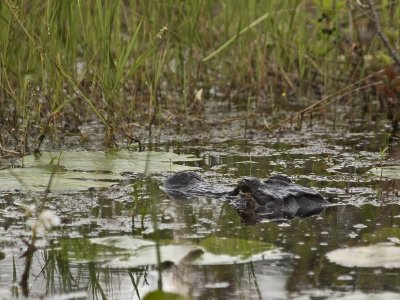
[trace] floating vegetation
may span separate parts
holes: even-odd
[[[282,253],[270,244],[248,240],[241,239],[227,238],[207,237],[201,241],[198,245],[192,244],[162,244],[160,248],[161,262],[171,262],[175,265],[226,265],[253,262],[267,260],[279,260],[289,255]],[[123,249],[120,257],[114,253],[115,258],[104,263],[105,266],[113,268],[131,268],[149,265],[157,265],[156,243],[126,236],[111,236],[113,237],[97,238],[91,240],[92,243],[112,247]]]
[[[163,152],[147,151],[139,152],[124,150],[106,152],[100,151],[78,151],[44,152],[39,155],[29,155],[21,159],[22,166],[18,168],[0,170],[0,190],[19,189],[29,191],[42,191],[46,189],[51,175],[54,174],[52,179],[51,190],[82,190],[90,188],[94,188],[107,187],[120,181],[128,178],[122,173],[131,173],[135,174],[169,172],[197,169],[196,167],[183,164],[189,162],[195,162],[200,159],[189,155],[179,155],[169,152]]]
[[[341,249],[334,250],[326,254],[327,258],[332,262],[346,267],[371,268],[375,268],[380,267],[390,269],[396,268],[400,268],[400,247],[387,245],[368,245],[370,246],[358,247],[352,247]]]
[[[397,166],[389,166],[379,167],[373,168],[368,171],[368,173],[376,176],[377,177],[382,177],[390,179],[395,179],[400,180],[400,166],[396,165]]]
[[[400,288],[399,260],[400,196],[400,139],[400,70],[399,55],[400,1],[376,0],[342,1],[324,0],[268,1],[251,0],[151,1],[77,1],[1,0],[0,8],[0,298],[93,299],[298,299],[397,299]],[[172,199],[159,187],[171,172],[198,169],[215,188],[236,182],[244,177],[266,178],[273,174],[284,174],[300,184],[316,189],[333,204],[320,215],[282,222],[268,221],[252,226],[242,225],[235,209],[218,198]]]

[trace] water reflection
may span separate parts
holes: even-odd
[[[306,219],[295,219],[285,226],[272,222],[260,224],[256,226],[242,226],[229,208],[205,199],[198,202],[196,211],[185,211],[189,207],[186,202],[168,206],[168,212],[176,218],[173,223],[159,223],[166,227],[170,224],[175,224],[163,238],[183,241],[189,238],[192,243],[200,242],[204,237],[212,233],[221,239],[229,237],[258,241],[270,242],[293,255],[276,261],[255,261],[250,263],[225,265],[178,265],[174,264],[163,272],[163,282],[165,290],[176,291],[197,297],[240,298],[262,298],[282,299],[297,291],[320,289],[331,289],[339,291],[347,291],[357,289],[365,291],[399,289],[399,273],[381,268],[346,268],[329,262],[324,255],[331,250],[341,247],[380,242],[387,242],[394,237],[399,237],[400,207],[396,205],[381,207],[366,205],[359,207],[342,205],[328,208],[323,215]],[[112,297],[121,298],[142,295],[157,287],[158,273],[155,265],[131,268],[117,267],[108,267],[103,263],[115,257],[123,257],[126,253],[101,245],[90,243],[88,239],[68,239],[55,239],[48,249],[35,252],[31,273],[32,277],[30,284],[31,297],[37,297],[47,294],[57,294],[70,291],[89,291],[92,297],[107,298]],[[23,260],[18,259],[22,252],[13,248],[4,250],[6,256],[0,263],[3,275],[0,279],[2,286],[17,286],[18,280],[9,275],[15,273],[18,277],[23,267]],[[104,216],[96,214],[103,233],[107,232],[108,223],[100,223]],[[225,213],[215,213],[210,207],[225,207]],[[132,233],[137,237],[139,229],[134,229]],[[187,216],[181,219],[176,216]],[[163,211],[160,205],[159,212]],[[180,223],[185,225],[175,226]]]
[[[124,236],[152,243],[156,237],[161,243],[196,247],[202,247],[207,239],[214,238],[213,246],[226,241],[245,241],[271,245],[282,254],[279,258],[220,264],[201,264],[163,261],[162,268],[163,289],[204,299],[215,298],[276,299],[344,296],[358,290],[363,292],[386,291],[399,292],[400,278],[396,268],[375,267],[371,268],[345,267],[327,260],[326,253],[341,248],[382,244],[395,246],[400,243],[400,203],[397,190],[400,180],[377,178],[365,174],[366,169],[383,163],[376,152],[379,145],[360,144],[362,136],[353,136],[349,142],[339,142],[339,136],[329,140],[321,135],[320,139],[302,146],[301,141],[257,142],[253,145],[231,140],[227,145],[215,144],[210,146],[180,145],[185,149],[176,149],[200,157],[202,161],[190,161],[188,165],[202,168],[210,182],[234,185],[238,177],[247,176],[266,177],[272,173],[286,173],[301,184],[317,188],[335,204],[320,215],[304,219],[294,219],[286,223],[267,222],[251,226],[242,225],[234,209],[217,199],[197,198],[190,201],[177,201],[168,198],[159,187],[166,174],[151,177],[135,176],[109,188],[79,192],[55,192],[48,195],[45,207],[56,211],[62,218],[62,227],[37,241],[38,250],[34,253],[29,284],[30,298],[81,291],[70,298],[94,298],[135,299],[158,287],[160,267],[157,263],[129,265],[130,250],[92,242],[93,238]],[[25,262],[20,257],[27,247],[21,239],[29,239],[25,224],[26,218],[20,204],[30,204],[44,196],[42,192],[27,193],[9,191],[0,193],[0,291],[7,290],[7,295],[20,296],[19,283]],[[214,253],[227,255],[226,250],[213,249]],[[354,153],[356,147],[362,147],[366,152]],[[109,263],[116,260],[122,263],[118,266]]]

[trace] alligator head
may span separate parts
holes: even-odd
[[[183,171],[174,174],[167,179],[164,184],[164,189],[172,198],[186,199],[192,196],[203,196],[223,199],[235,209],[244,223],[256,223],[266,219],[290,219],[297,216],[301,217],[305,217],[322,212],[329,204],[319,193],[314,190],[295,184],[288,177],[281,175],[275,175],[263,181],[255,178],[246,178],[241,180],[233,190],[228,187],[220,185],[211,185],[204,181],[197,173],[190,171]]]
[[[302,217],[310,216],[322,212],[330,203],[326,200],[316,191],[293,183],[288,177],[281,175],[274,175],[268,179],[261,181],[255,178],[248,178],[242,179],[234,190],[227,197],[229,203],[233,206],[240,216],[243,222],[248,223],[256,223],[264,219],[290,219],[297,216]]]

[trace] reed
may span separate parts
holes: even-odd
[[[246,103],[249,95],[257,97],[257,105],[263,104],[269,107],[269,115],[278,109],[287,109],[275,104],[289,94],[297,99],[310,99],[303,105],[309,105],[318,97],[329,94],[365,76],[365,59],[355,59],[350,42],[357,42],[354,29],[364,8],[356,6],[350,7],[339,1],[286,0],[282,1],[226,1],[198,0],[179,3],[171,0],[161,1],[41,1],[5,0],[0,5],[0,95],[1,115],[10,122],[9,113],[15,114],[19,131],[35,135],[35,129],[48,125],[56,128],[74,116],[84,122],[97,117],[107,127],[138,120],[153,125],[155,119],[162,123],[161,111],[168,110],[188,116],[193,112],[196,91],[203,87],[205,100],[218,97],[222,100]],[[380,14],[382,33],[388,36],[387,42],[395,42],[395,28],[399,27],[400,7],[390,1],[383,1],[374,11]],[[375,63],[379,65],[379,57],[388,62],[390,58],[384,47],[375,41],[373,45],[361,45],[365,54],[377,55]],[[219,93],[209,93],[210,89]]]

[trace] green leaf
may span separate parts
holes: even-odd
[[[392,242],[395,241],[398,243],[400,242],[400,228],[396,227],[394,228],[383,228],[377,229],[372,232],[370,232],[362,234],[362,240],[371,243],[387,242],[390,241]]]
[[[147,294],[146,294],[143,300],[186,300],[191,299],[187,297],[176,293],[166,292],[158,290],[156,291],[151,292]]]
[[[248,258],[255,254],[269,250],[274,248],[273,244],[256,241],[232,238],[208,237],[201,241],[199,245],[207,250],[212,253],[217,254],[226,254],[239,257],[243,259]]]

